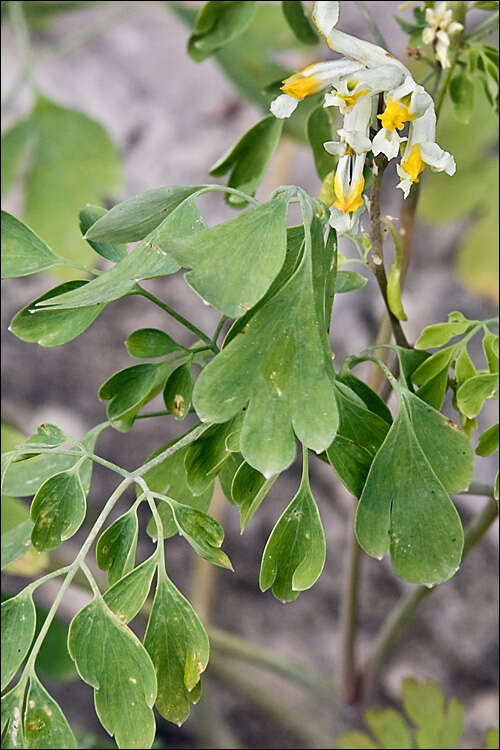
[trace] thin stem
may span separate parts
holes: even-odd
[[[385,155],[381,154],[374,159],[377,167],[377,172],[374,176],[371,196],[370,199],[370,218],[371,222],[370,235],[374,265],[373,269],[384,301],[391,324],[395,340],[397,344],[406,348],[411,348],[401,327],[400,322],[390,309],[387,296],[387,279],[384,266],[383,245],[382,224],[380,208],[381,186],[384,172],[388,162]]]
[[[135,417],[136,420],[157,417],[165,416],[171,414],[171,412],[167,410],[158,410],[160,411],[156,411],[144,414],[140,414]]]
[[[379,27],[367,7],[365,3],[360,0],[355,0],[355,4],[366,22],[376,42],[387,50],[390,49]]]
[[[118,500],[132,482],[130,478],[125,479],[117,486],[105,505],[80,550],[73,563],[69,566],[69,570],[60,588],[48,613],[33,646],[21,676],[20,682],[25,681],[33,669],[38,653],[53,619],[61,602],[77,571],[81,566],[92,544],[106,520],[109,514]]]
[[[203,341],[216,353],[218,352],[218,348],[211,338],[188,320],[181,315],[168,305],[162,301],[153,294],[141,287],[139,287],[137,292],[133,292],[144,297],[159,307]]]
[[[13,83],[2,104],[2,110],[4,113],[10,108],[20,92],[31,77],[34,56],[31,49],[29,29],[27,25],[22,2],[10,2],[7,7],[9,16],[15,33],[17,43],[19,47],[19,58],[22,60],[21,67]]]
[[[179,450],[194,441],[206,428],[207,430],[208,423],[203,424],[199,424],[181,438],[175,443],[150,460],[135,471],[133,476],[136,477],[144,476],[148,471],[158,465]]]
[[[33,592],[40,586],[56,577],[63,575],[68,572],[71,566],[70,565],[66,565],[48,573],[44,576],[34,581],[26,587],[26,590]]]
[[[487,36],[492,33],[498,28],[499,18],[499,13],[497,10],[493,15],[483,21],[471,30],[471,31],[465,38],[467,42],[476,41],[482,37]]]
[[[217,341],[220,334],[225,323],[228,319],[228,316],[223,315],[220,319],[212,338],[212,343],[217,344]]]
[[[385,664],[404,631],[413,620],[421,603],[439,587],[429,588],[419,585],[397,603],[384,622],[375,641],[371,656],[364,670],[363,685],[363,697],[365,702],[369,701],[381,669]],[[466,530],[463,555],[463,559],[485,534],[498,516],[498,504],[492,497],[482,511]]]
[[[341,615],[342,648],[341,657],[341,682],[342,698],[346,705],[356,704],[359,683],[359,677],[356,666],[356,640],[359,610],[359,594],[361,559],[362,559],[361,551],[354,532],[354,522],[355,508],[353,505],[349,545],[349,549],[344,589],[342,598]]]

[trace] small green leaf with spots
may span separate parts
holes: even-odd
[[[16,673],[28,652],[34,636],[36,624],[36,613],[30,590],[26,589],[17,595],[3,602],[1,606],[1,691],[5,689]]]
[[[63,748],[77,748],[77,743],[74,735],[64,715],[59,706],[49,694],[39,680],[36,675],[32,673],[29,682],[24,720],[24,735],[26,747],[35,749],[48,750]]]
[[[70,625],[68,640],[68,648],[82,679],[93,687],[97,714],[103,726],[109,734],[114,735],[118,748],[150,748],[155,736],[155,721],[152,709],[156,698],[157,688],[155,669],[147,652],[134,634],[109,608],[101,598],[92,601],[77,614]]]
[[[122,577],[105,593],[103,598],[107,605],[123,623],[127,624],[139,613],[149,593],[150,588],[153,576],[156,570],[157,558],[155,553],[151,557]]]
[[[191,402],[194,383],[193,380],[191,362],[186,362],[175,369],[169,376],[164,387],[163,396],[166,407],[176,420],[183,420],[188,414],[191,407]]]
[[[69,470],[50,477],[38,490],[33,500],[30,511],[31,518],[35,525],[31,537],[33,546],[39,551],[55,548],[75,534],[82,524],[86,514],[86,495],[79,472],[74,470]]]
[[[156,592],[147,627],[144,643],[154,665],[158,681],[158,691],[156,706],[160,714],[165,718],[180,725],[188,718],[191,702],[199,697],[197,686],[200,682],[200,676],[207,666],[209,655],[209,642],[207,634],[201,622],[190,604],[176,588],[162,570],[159,574]]]
[[[133,569],[138,537],[138,523],[136,506],[134,505],[129,511],[118,518],[109,526],[99,539],[96,546],[96,559],[100,569],[108,571],[108,581],[111,586]]]

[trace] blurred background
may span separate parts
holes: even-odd
[[[167,184],[200,184],[217,180],[208,177],[209,168],[263,113],[261,89],[287,71],[331,55],[324,44],[317,49],[298,45],[285,23],[278,3],[261,3],[255,21],[238,41],[198,65],[185,54],[192,16],[201,3],[145,2],[22,2],[2,4],[2,207],[25,220],[54,250],[88,264],[106,264],[79,238],[78,211],[87,202],[108,206],[140,192]],[[296,465],[283,474],[242,537],[237,510],[220,497],[212,510],[226,528],[226,548],[237,574],[209,568],[177,537],[167,544],[168,572],[205,621],[326,671],[334,682],[338,673],[340,634],[339,610],[353,501],[327,465],[313,458],[311,481],[327,535],[327,563],[317,585],[286,606],[258,589],[260,557],[270,530],[297,488],[300,474]],[[496,119],[479,87],[470,124],[459,123],[446,103],[438,133],[439,143],[456,156],[457,176],[426,175],[404,298],[407,337],[413,341],[425,325],[444,320],[451,309],[477,320],[495,315],[497,304],[498,165]],[[131,297],[110,304],[85,334],[60,348],[47,349],[20,341],[6,330],[14,313],[62,279],[41,274],[4,282],[2,313],[4,449],[48,420],[78,438],[105,417],[105,405],[97,399],[97,388],[115,371],[132,364],[123,343],[133,330],[144,327],[162,327],[184,344],[192,343],[185,330],[143,299]],[[430,598],[400,642],[381,679],[376,702],[382,706],[398,700],[403,676],[433,679],[448,697],[457,696],[465,706],[467,719],[463,747],[479,747],[485,727],[497,722],[497,531],[492,529],[452,580]],[[231,659],[222,664],[216,650],[213,669],[208,669],[203,697],[182,729],[158,720],[158,748],[300,748],[321,746],[280,714],[280,695],[295,703],[300,724],[313,726],[320,716],[336,737],[342,729],[337,712],[272,674]],[[43,658],[45,681],[79,734],[80,747],[105,747],[107,742],[94,713],[91,688],[76,680],[64,647],[64,624],[91,596],[75,586],[63,600],[60,631],[55,630]],[[373,278],[363,290],[335,298],[332,340],[338,367],[348,353],[357,353],[374,341],[383,309]],[[410,586],[395,576],[386,557],[382,562],[363,557],[360,626],[360,657],[365,655],[385,615]],[[138,421],[127,435],[107,429],[100,438],[96,452],[129,469],[141,464],[152,451],[187,428],[165,418]],[[320,185],[301,132],[283,138],[257,196],[264,197],[278,184],[299,184],[315,196]],[[213,331],[219,317],[183,283],[182,274],[145,283],[147,287],[204,330]],[[4,579],[6,593],[16,592],[36,568],[72,559],[82,531],[46,559],[22,558]],[[396,56],[404,60],[406,37],[394,19],[398,2],[366,2]],[[116,477],[96,466],[90,498],[90,517],[101,508],[114,486]],[[342,2],[341,29],[373,41],[356,3]],[[233,215],[221,198],[212,196],[199,205],[211,225]],[[387,171],[382,210],[397,217],[401,194],[393,189],[396,176]],[[35,159],[24,148],[23,123],[33,108],[39,139]],[[485,500],[461,496],[456,503],[465,524]],[[477,457],[477,480],[492,483],[495,461]],[[51,603],[55,589],[49,583],[39,592],[39,605]],[[258,700],[269,691],[275,700],[273,711],[265,711]],[[142,533],[138,560],[149,555],[149,541]],[[479,427],[491,424],[495,411],[491,405]],[[236,678],[246,678],[245,690]],[[42,97],[54,105],[44,108]],[[115,510],[122,514],[126,500]]]

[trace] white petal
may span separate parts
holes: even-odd
[[[315,3],[312,15],[313,20],[317,28],[321,34],[327,37],[336,25],[338,21],[339,13],[339,2],[333,2],[319,1]]]
[[[448,27],[447,31],[449,35],[452,35],[462,30],[464,27],[462,24],[456,21],[453,21]]]
[[[364,41],[333,28],[327,39],[329,45],[331,49],[340,53],[350,59],[355,60],[370,68],[388,64],[395,65],[409,76],[409,71],[404,65],[387,51],[380,46]]]
[[[401,180],[396,187],[402,190],[404,195],[405,200],[408,197],[412,184],[407,174],[405,178],[402,174],[400,174],[398,169],[398,173],[401,178]]]
[[[347,148],[345,142],[331,141],[323,142],[323,146],[327,152],[331,154],[340,156],[344,156]]]
[[[450,153],[445,151],[436,143],[422,143],[420,146],[421,155],[424,162],[430,166],[433,170],[439,172],[444,171],[451,176],[456,172],[456,164],[454,158]]]
[[[423,31],[422,36],[422,40],[425,45],[432,44],[433,40],[434,40],[435,32],[431,27],[426,27]]]
[[[298,105],[299,100],[286,94],[281,94],[271,102],[270,109],[274,116],[279,119],[288,118],[295,110]]]
[[[406,140],[406,138],[401,138],[396,131],[391,131],[381,128],[377,133],[373,139],[373,144],[372,148],[374,156],[376,156],[380,153],[382,153],[390,160],[397,157],[399,153],[400,143]]]
[[[356,154],[362,154],[368,152],[372,147],[372,143],[369,137],[368,137],[359,131],[353,130],[347,130],[343,128],[336,131],[342,140],[347,143]]]
[[[360,218],[366,207],[362,206],[352,213],[344,213],[333,205],[330,209],[330,217],[329,222],[331,227],[335,229],[339,235],[350,233],[357,233]]]

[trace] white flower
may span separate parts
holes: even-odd
[[[342,114],[347,114],[360,98],[368,95],[372,96],[381,92],[397,87],[403,81],[403,73],[394,65],[383,65],[373,69],[361,68],[349,74],[340,76],[332,82],[333,86],[332,92],[325,95],[325,106],[338,106]]]
[[[349,112],[345,115],[342,128],[336,132],[340,137],[340,142],[330,141],[323,144],[325,149],[330,153],[342,156],[349,151],[359,155],[367,152],[373,147],[369,135],[369,130],[372,111],[371,102],[370,97],[362,97],[357,104],[352,107]]]
[[[290,116],[298,105],[299,101],[331,85],[343,75],[352,73],[360,69],[359,63],[348,60],[343,59],[339,60],[316,63],[308,66],[284,80],[281,88],[284,93],[271,102],[271,111],[277,118],[285,118]]]
[[[382,127],[373,138],[372,148],[374,156],[383,153],[389,161],[399,155],[400,144],[408,139],[406,137],[402,137],[394,130],[389,130]]]
[[[441,2],[435,9],[431,8],[426,8],[426,17],[427,25],[422,34],[422,39],[424,44],[435,44],[435,50],[436,56],[442,67],[446,68],[450,67],[450,62],[448,58],[448,50],[450,43],[450,36],[463,29],[463,25],[453,20],[453,11],[447,7],[448,2]]]
[[[436,116],[433,108],[429,107],[424,114],[413,122],[410,127],[408,139],[402,161],[396,168],[401,181],[397,187],[403,190],[404,196],[407,197],[412,183],[419,183],[419,176],[428,165],[434,171],[439,172],[443,171],[452,176],[456,170],[456,165],[453,156],[439,147],[435,140]]]

